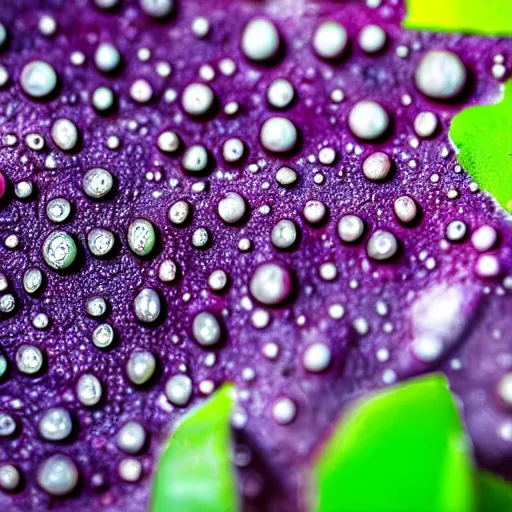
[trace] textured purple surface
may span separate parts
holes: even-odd
[[[141,512],[146,511],[155,461],[166,435],[183,410],[172,407],[163,394],[166,378],[185,366],[194,383],[193,404],[200,401],[199,382],[233,380],[239,389],[238,418],[247,418],[238,438],[253,451],[253,462],[239,471],[247,509],[297,511],[300,489],[310,457],[347,401],[406,376],[443,368],[462,403],[464,415],[480,464],[506,474],[512,462],[512,418],[496,396],[496,383],[512,366],[510,274],[512,270],[511,230],[508,217],[484,193],[470,191],[471,179],[459,169],[446,132],[452,115],[468,104],[497,102],[501,85],[490,73],[494,54],[504,54],[507,70],[512,67],[511,43],[497,39],[408,32],[398,26],[404,10],[390,1],[373,10],[358,2],[179,2],[174,17],[158,24],[142,13],[136,2],[124,0],[119,12],[105,13],[84,0],[0,1],[0,20],[9,30],[9,42],[0,54],[11,80],[0,91],[0,169],[12,184],[30,177],[38,188],[31,200],[17,201],[10,187],[0,205],[0,267],[18,301],[17,313],[0,320],[0,350],[10,362],[10,372],[0,380],[0,411],[15,416],[19,429],[11,439],[0,439],[0,461],[17,465],[25,477],[21,491],[10,494],[0,491],[0,509],[11,512],[53,510],[92,510]],[[461,103],[442,104],[427,100],[413,86],[414,71],[423,51],[441,48],[458,52],[471,73],[471,91]],[[294,84],[298,101],[282,115],[294,121],[301,134],[301,148],[284,158],[267,154],[258,140],[259,127],[272,113],[264,94],[272,79],[285,76]],[[278,260],[294,272],[297,292],[290,303],[270,309],[271,322],[265,329],[255,329],[250,320],[257,303],[249,298],[249,278],[259,262]],[[80,266],[68,275],[59,275],[46,266],[40,253],[44,238],[56,228],[44,215],[48,199],[65,196],[74,206],[74,215],[64,228],[79,240]],[[240,33],[247,19],[264,12],[274,20],[286,45],[280,61],[266,67],[247,62],[239,49]],[[467,237],[458,244],[445,241],[445,227],[453,220],[463,219],[469,230],[491,223],[501,234],[496,254],[502,266],[499,278],[478,278],[473,270],[479,255]],[[421,364],[410,352],[415,321],[445,297],[454,308],[454,314],[438,327],[449,349],[439,361]],[[63,452],[75,460],[81,472],[81,486],[68,498],[52,498],[37,487],[34,467],[46,456]],[[360,99],[378,100],[393,117],[392,134],[377,145],[358,142],[347,129],[348,109]],[[141,421],[149,433],[150,444],[140,457],[144,467],[142,480],[135,484],[122,483],[116,472],[124,455],[115,447],[115,434],[126,420]],[[156,147],[156,137],[164,128],[178,132],[184,147],[202,142],[217,160],[208,176],[196,178],[181,171],[180,156],[165,156]],[[208,120],[192,120],[180,107],[179,94],[188,83],[199,80],[198,69],[209,63],[217,74],[210,84],[218,97],[219,111]],[[61,82],[58,94],[49,101],[34,102],[23,95],[17,81],[24,62],[41,57],[55,66]],[[311,36],[318,22],[333,18],[345,24],[353,44],[347,56],[335,64],[321,61],[311,52]],[[106,352],[94,347],[90,339],[98,321],[85,315],[84,301],[92,295],[103,295],[111,305],[107,320],[118,333],[118,344]],[[41,440],[36,425],[43,412],[57,405],[65,407],[76,417],[73,439],[59,444]],[[160,232],[161,248],[144,261],[131,254],[125,241],[128,226],[137,216],[150,219]],[[222,315],[226,336],[220,349],[204,350],[191,339],[191,320],[196,313],[206,309]],[[151,384],[139,390],[129,383],[123,367],[134,348],[150,349],[159,359],[159,371]],[[80,189],[83,173],[95,165],[108,169],[116,178],[115,198],[99,203],[91,202]],[[164,302],[164,320],[151,327],[136,322],[132,300],[144,286],[158,290]],[[368,236],[377,229],[391,230],[400,241],[400,253],[385,264],[368,260],[365,249]],[[250,206],[250,218],[241,225],[227,226],[217,216],[217,203],[226,190],[241,193]],[[79,151],[65,154],[54,146],[49,134],[52,122],[62,116],[74,121],[82,134]],[[17,348],[24,343],[38,345],[47,355],[47,369],[34,379],[18,372],[14,362]],[[95,373],[105,387],[106,399],[92,411],[79,404],[75,395],[76,381],[83,372]],[[382,184],[368,181],[360,170],[363,159],[376,148],[389,154],[395,163],[392,177]],[[359,29],[369,22],[380,24],[388,33],[388,46],[379,56],[364,56],[354,40]],[[107,227],[119,236],[115,258],[95,259],[87,248],[86,233],[93,227]],[[123,56],[123,67],[116,76],[103,76],[95,68],[92,57],[98,42],[113,41]],[[302,368],[303,349],[314,340],[324,342],[332,348],[332,363],[326,372],[313,376]],[[293,251],[279,252],[270,242],[271,227],[281,218],[292,218],[300,228],[300,242]],[[337,220],[345,213],[359,214],[367,224],[364,239],[351,246],[343,245],[336,232]],[[441,134],[414,147],[413,119],[422,110],[436,111],[441,121]],[[403,193],[412,196],[421,208],[421,219],[407,228],[394,217],[392,202]],[[102,84],[116,91],[119,105],[115,113],[100,117],[91,106],[90,93]],[[278,426],[271,416],[271,404],[283,394],[297,403],[297,416],[290,425]],[[35,265],[46,273],[47,284],[41,296],[31,297],[21,287],[24,270]],[[306,224],[301,212],[309,199],[322,200],[329,209],[329,220],[317,228]],[[178,229],[166,217],[171,203],[185,197],[193,206],[192,222]],[[230,166],[222,161],[222,143],[231,136],[242,138],[246,146],[244,161]],[[151,83],[155,95],[148,105],[137,105],[127,94],[132,81],[143,76]],[[159,263],[168,256],[178,263],[181,276],[177,283],[163,284],[157,278]],[[278,185],[273,175],[285,163],[301,175],[298,184],[289,190]],[[214,295],[206,284],[211,271],[221,268],[229,274],[227,291]],[[54,37],[45,37],[36,30],[40,14],[52,14],[60,26]],[[206,226],[212,237],[211,247],[200,251],[190,244],[193,230]],[[212,22],[209,36],[200,40],[190,30],[191,21],[202,14]],[[40,153],[27,149],[23,137],[32,131],[45,135],[46,148]],[[337,150],[335,164],[321,166],[316,155],[324,145]],[[319,278],[319,265],[335,262],[339,276],[329,283]],[[228,56],[236,62],[236,73],[228,78],[218,70],[219,60]],[[41,311],[51,319],[48,329],[36,331],[30,320]],[[275,361],[264,357],[261,348],[270,341],[281,348]],[[342,304],[346,313],[340,321],[330,318],[326,310],[333,304]],[[172,66],[171,76],[160,78],[154,68],[160,60]],[[221,108],[232,100],[241,104],[239,114],[228,117]],[[359,317],[367,320],[370,332],[361,336],[352,324]],[[72,51],[82,51],[88,59],[79,67],[69,62]],[[346,93],[343,103],[333,103],[329,93],[339,87]],[[241,252],[236,245],[245,236],[253,242],[250,252]],[[110,134],[121,138],[119,150],[105,148]],[[20,246],[8,250],[3,241],[16,233]],[[151,49],[148,62],[137,60],[137,48]],[[411,48],[406,59],[395,55],[398,44]],[[376,313],[376,303],[384,300],[389,310],[385,316]],[[254,368],[255,376],[250,382],[241,377],[243,368]],[[163,100],[167,88],[179,93],[174,103]],[[379,362],[376,352],[387,347],[390,359]],[[104,485],[95,488],[92,475],[103,475]],[[193,183],[206,182],[204,192],[193,192]],[[212,367],[204,363],[210,351],[217,357]],[[9,133],[18,137],[13,146],[7,143]],[[454,200],[446,196],[452,188],[459,192]],[[320,185],[313,178],[321,173],[325,178]],[[403,95],[410,95],[410,105],[403,105]]]

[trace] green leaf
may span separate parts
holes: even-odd
[[[460,152],[457,156],[460,163],[482,190],[488,191],[507,211],[512,212],[512,79],[506,83],[503,101],[494,105],[469,107],[456,115],[452,121],[449,134],[453,142]]]
[[[512,36],[512,2],[508,0],[406,0],[406,16],[403,22],[403,26],[410,29],[465,33],[485,35],[506,36]]]
[[[313,472],[313,488],[318,490],[315,512],[474,512],[476,499],[474,490],[472,459],[458,412],[444,376],[435,374],[412,381],[381,392],[358,404],[341,419],[316,462]]]
[[[156,474],[151,508],[152,512],[233,512],[238,510],[238,503],[235,476],[231,461],[232,448],[231,441],[230,416],[234,400],[234,390],[232,385],[224,385],[203,405],[193,411],[180,422],[171,436],[167,446],[159,462]]]
[[[480,512],[501,512],[512,511],[512,485],[499,477],[498,477],[486,472],[481,472],[479,476],[480,492]]]

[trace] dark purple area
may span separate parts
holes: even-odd
[[[15,464],[25,477],[21,491],[10,494],[0,491],[0,510],[8,512],[44,511],[147,511],[155,460],[169,431],[185,410],[172,407],[163,396],[165,381],[185,364],[194,383],[193,404],[200,402],[199,382],[234,380],[240,393],[237,409],[248,417],[237,438],[251,449],[253,462],[239,472],[247,510],[295,511],[304,505],[300,494],[311,458],[346,402],[385,385],[393,370],[398,380],[427,371],[444,369],[459,399],[480,465],[512,477],[512,418],[496,395],[496,383],[512,366],[512,297],[503,280],[512,270],[510,218],[484,193],[470,191],[470,176],[454,170],[457,162],[447,134],[451,117],[467,104],[491,104],[500,98],[500,84],[490,73],[494,54],[504,54],[507,70],[512,67],[510,42],[499,39],[406,31],[399,27],[404,8],[386,0],[375,10],[359,2],[245,2],[180,0],[171,19],[157,22],[142,13],[136,1],[123,0],[120,12],[106,13],[84,0],[56,1],[0,0],[0,20],[9,30],[9,43],[0,52],[0,61],[10,73],[10,82],[0,90],[0,169],[11,183],[0,205],[0,272],[5,274],[18,303],[17,313],[0,321],[0,352],[9,360],[9,371],[0,381],[0,410],[17,418],[17,435],[0,441],[0,461]],[[462,58],[472,76],[469,97],[452,105],[427,100],[414,88],[413,73],[422,54],[429,49],[452,49]],[[249,278],[259,262],[277,260],[294,272],[297,291],[290,303],[270,309],[271,323],[262,330],[251,325],[251,310],[261,306],[248,299]],[[57,227],[44,215],[48,199],[65,196],[74,206],[74,216],[63,228],[77,237],[82,262],[76,272],[61,276],[45,265],[40,251],[44,238]],[[436,363],[422,364],[409,352],[417,313],[446,296],[457,303],[456,321],[439,326],[449,350]],[[286,45],[276,64],[261,66],[246,61],[238,46],[245,22],[257,13],[272,17]],[[473,271],[479,255],[467,236],[461,243],[442,243],[448,223],[463,219],[470,233],[483,224],[493,225],[501,234],[496,254],[502,267],[500,278],[481,279]],[[38,462],[55,452],[68,454],[80,469],[81,485],[70,498],[51,498],[36,485],[34,474]],[[392,133],[379,145],[358,142],[348,130],[346,117],[352,105],[363,98],[379,101],[393,117]],[[115,445],[116,432],[128,419],[142,422],[151,442],[139,458],[143,463],[143,480],[132,485],[119,479],[117,467],[124,456]],[[179,94],[197,75],[201,64],[211,64],[217,73],[210,85],[217,95],[220,110],[208,120],[193,120],[181,110]],[[197,178],[181,171],[181,156],[166,156],[156,148],[157,135],[166,128],[178,132],[183,147],[203,143],[216,159],[209,176]],[[49,101],[34,102],[22,93],[17,81],[23,64],[36,57],[53,64],[61,80],[59,93]],[[301,133],[301,148],[284,158],[266,153],[259,142],[259,126],[272,114],[292,118]],[[346,58],[334,63],[320,61],[309,44],[315,26],[324,19],[335,19],[346,25],[352,44]],[[222,315],[226,336],[212,367],[204,365],[207,351],[191,339],[192,316],[206,309]],[[84,300],[99,293],[111,304],[107,319],[119,335],[117,345],[107,352],[94,347],[90,339],[98,321],[85,315]],[[36,427],[41,414],[55,405],[67,408],[75,417],[75,433],[68,442],[57,443],[41,440]],[[149,219],[159,230],[161,246],[150,258],[138,259],[126,246],[128,224],[140,216]],[[127,380],[124,367],[135,348],[150,350],[159,358],[159,368],[152,384],[138,389]],[[96,166],[107,168],[116,178],[115,198],[95,204],[83,194],[81,184],[84,171]],[[138,324],[133,312],[133,299],[144,286],[160,291],[166,319],[154,326]],[[400,254],[389,263],[368,260],[365,241],[377,228],[392,231],[400,241]],[[228,226],[217,216],[217,203],[225,191],[238,191],[250,206],[250,218],[241,225]],[[281,114],[273,114],[264,97],[268,85],[276,77],[287,77],[295,86],[297,102]],[[82,134],[79,151],[63,154],[50,139],[51,123],[62,116],[73,120]],[[359,169],[365,157],[378,147],[394,159],[393,177],[384,183],[369,182]],[[47,368],[34,379],[16,371],[15,353],[23,342],[39,346],[46,354]],[[99,260],[87,248],[86,233],[93,227],[106,227],[118,235],[118,251],[113,259]],[[385,28],[389,41],[383,54],[367,57],[356,45],[357,32],[370,21]],[[113,41],[124,58],[121,71],[112,77],[99,74],[92,59],[98,42]],[[105,400],[93,410],[76,401],[75,385],[83,372],[93,373],[103,382]],[[270,242],[270,230],[280,218],[292,218],[300,228],[300,243],[290,252],[277,251]],[[332,366],[315,376],[302,368],[302,352],[313,341],[322,341],[332,348]],[[336,232],[337,219],[348,212],[362,216],[366,225],[364,239],[351,246],[343,245]],[[441,133],[412,147],[414,116],[429,109],[440,117]],[[118,109],[110,115],[97,115],[87,97],[99,85],[109,85],[118,96]],[[421,209],[421,219],[407,228],[393,214],[393,200],[405,193],[414,198]],[[278,426],[271,416],[271,405],[283,394],[297,403],[297,417],[290,425]],[[178,229],[166,218],[169,205],[184,197],[194,206],[191,224]],[[322,200],[329,209],[329,220],[318,228],[305,223],[301,210],[309,199]],[[47,284],[41,296],[31,297],[21,287],[25,269],[36,266],[46,273]],[[230,137],[241,137],[247,148],[243,162],[229,166],[222,160],[222,144]],[[132,82],[141,77],[150,81],[155,95],[148,105],[137,105],[127,93]],[[177,283],[163,284],[157,278],[159,262],[169,257],[178,263],[181,275]],[[229,273],[229,289],[217,295],[207,288],[208,275],[219,267]],[[289,190],[278,185],[273,175],[285,163],[301,175],[298,184]],[[38,188],[32,200],[16,200],[11,184],[30,177]],[[53,14],[60,28],[53,38],[44,37],[36,27],[41,14]],[[200,251],[190,244],[193,230],[207,226],[213,240],[210,248]],[[210,36],[199,40],[190,30],[191,20],[200,15],[210,18]],[[337,159],[331,167],[307,159],[325,145],[336,149]],[[24,136],[32,131],[45,135],[46,149],[37,153],[25,147]],[[330,283],[319,278],[320,264],[335,262],[339,275]],[[228,57],[236,62],[237,70],[230,78],[218,71],[219,60]],[[35,330],[30,320],[41,311],[52,320],[47,330]],[[274,362],[261,354],[264,343],[277,342],[281,351]],[[173,73],[164,79],[154,71],[157,61],[169,62]],[[338,321],[326,313],[331,304],[342,304],[346,314]],[[354,319],[366,318],[370,330],[364,337],[353,328]],[[229,117],[221,109],[231,100],[240,103],[239,114]],[[88,58],[82,67],[71,64],[70,53],[79,50]],[[15,232],[21,241],[17,249],[6,249],[4,239]],[[106,149],[105,140],[112,134],[121,138],[119,150]],[[250,252],[241,252],[236,245],[245,236],[253,242]],[[337,105],[328,96],[339,86],[346,99]],[[179,95],[174,103],[164,101],[164,90],[173,88]],[[148,62],[137,60],[137,48],[151,49]],[[102,474],[106,484],[96,489],[90,480],[94,474]],[[411,48],[407,59],[395,55],[398,44]],[[386,317],[375,312],[377,300],[388,304]],[[199,180],[207,182],[205,192],[194,192],[190,187]],[[387,347],[390,360],[378,361],[376,351]],[[254,380],[243,380],[242,369],[254,368]],[[55,156],[55,169],[44,165],[49,153]],[[161,181],[147,180],[146,173],[162,173]],[[6,135],[15,134],[18,142],[8,147]],[[458,198],[447,199],[449,189],[458,189]],[[320,185],[312,179],[319,172],[325,176]],[[404,107],[401,96],[410,95],[411,103]],[[509,424],[509,440],[499,432]],[[247,168],[259,162],[255,174]],[[269,215],[259,208],[269,205]]]

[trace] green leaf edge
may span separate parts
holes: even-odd
[[[412,505],[422,512],[440,512],[438,506],[443,506],[443,512],[451,512],[474,511],[476,507],[475,487],[472,460],[468,455],[464,440],[464,430],[453,398],[448,388],[448,383],[443,374],[432,374],[427,376],[414,379],[377,393],[373,397],[365,398],[352,407],[338,422],[315,462],[311,475],[312,504],[310,509],[316,512],[336,511],[341,512],[356,512],[353,508],[342,508],[343,498],[338,487],[341,483],[336,478],[329,483],[328,479],[336,473],[331,465],[339,463],[332,455],[339,450],[343,451],[343,443],[350,439],[346,434],[358,423],[365,414],[372,410],[372,405],[380,401],[384,401],[393,395],[408,393],[414,388],[428,390],[438,394],[448,408],[448,412],[455,423],[457,432],[451,432],[449,443],[456,443],[456,450],[452,451],[456,455],[449,460],[450,464],[444,468],[445,477],[440,479],[442,486],[439,491],[439,500],[434,509],[422,507],[416,503]],[[459,492],[456,496],[451,496],[454,483],[454,478],[458,480],[458,484],[461,489],[467,489],[466,493]],[[325,491],[325,485],[330,485],[336,491],[329,494],[336,497],[330,502],[325,502],[328,495]],[[373,492],[372,488],[367,492]],[[347,461],[346,456],[343,463]],[[413,512],[413,508],[408,511]]]
[[[211,475],[222,473],[226,477],[216,480],[224,483],[214,492],[218,497],[212,502],[212,493],[205,493],[208,499],[204,500],[205,492],[197,486],[190,488],[188,494],[169,497],[167,492],[159,496],[157,490],[159,486],[169,492],[168,477],[159,467],[155,476],[154,492],[151,507],[151,512],[168,512],[176,509],[182,512],[195,512],[199,509],[211,512],[234,512],[240,509],[236,487],[236,481],[230,456],[232,452],[229,420],[234,401],[234,386],[226,383],[210,399],[183,417],[173,431],[160,462],[172,449],[177,437],[192,426],[192,433],[199,433],[202,438],[206,437],[208,430],[215,433],[219,441],[214,457],[218,471],[212,470]],[[478,474],[479,504],[478,511],[483,512],[502,512],[512,509],[512,485],[499,477],[484,471]],[[366,408],[373,401],[396,392],[405,387],[432,382],[447,388],[447,382],[443,375],[434,374],[394,386],[362,400],[349,411],[336,425],[331,436],[324,445],[322,453],[333,450],[329,448],[336,436],[343,437],[343,431],[356,421],[360,412]],[[445,505],[451,503],[448,497],[453,483],[452,478],[454,474],[458,474],[457,465],[466,465],[464,452],[462,448],[461,459],[455,461],[455,467],[445,467],[444,490],[445,496],[441,500]],[[470,497],[464,506],[460,502],[447,505],[449,510],[473,510],[473,498]],[[472,476],[465,472],[465,484],[472,486]],[[322,510],[340,510],[337,503],[335,508],[323,508]],[[318,474],[312,471],[313,478],[317,478]],[[205,454],[201,451],[201,461]],[[319,482],[313,482],[317,487]],[[313,505],[310,510],[316,510]],[[460,440],[454,439],[457,444]]]
[[[458,152],[457,157],[459,162],[481,189],[489,192],[504,209],[512,214],[512,79],[505,84],[503,97],[501,101],[492,105],[483,105],[468,107],[454,116],[450,126],[449,135]]]
[[[238,508],[238,495],[235,475],[231,459],[232,450],[230,418],[235,398],[234,386],[228,383],[220,387],[207,401],[184,416],[176,426],[170,437],[159,461],[155,475],[151,504],[150,508],[151,512],[196,512],[201,510],[211,512],[236,512]]]
[[[489,36],[512,37],[512,2],[508,0],[406,0],[406,15],[402,23],[403,28],[418,30],[427,30],[437,32],[453,32]]]
[[[512,485],[500,477],[488,472],[482,471],[479,475],[480,499],[480,512],[503,512],[512,511]]]

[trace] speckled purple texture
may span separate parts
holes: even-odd
[[[404,7],[385,1],[375,10],[361,2],[281,1],[276,2],[180,1],[172,18],[158,23],[143,14],[135,1],[123,0],[120,10],[108,14],[84,0],[0,0],[0,20],[9,30],[9,42],[0,55],[11,79],[0,91],[0,169],[12,184],[31,177],[38,189],[32,200],[17,201],[10,187],[0,205],[0,267],[18,301],[17,313],[0,321],[0,350],[10,362],[10,372],[0,380],[0,411],[14,415],[19,426],[15,436],[0,440],[0,460],[17,465],[25,477],[21,491],[10,494],[0,491],[0,510],[7,511],[147,511],[155,462],[167,434],[185,410],[172,407],[163,394],[166,379],[184,363],[195,384],[192,405],[201,401],[198,385],[204,379],[235,381],[240,394],[237,409],[248,420],[236,437],[253,453],[253,462],[240,470],[240,487],[247,510],[294,511],[304,507],[300,492],[313,453],[347,401],[383,386],[392,369],[398,380],[427,371],[443,369],[458,395],[479,463],[511,477],[512,441],[499,433],[512,419],[495,394],[496,383],[512,366],[512,297],[502,281],[512,270],[510,218],[484,193],[471,191],[467,173],[455,171],[457,161],[446,132],[452,116],[466,104],[490,104],[500,98],[500,84],[490,74],[494,54],[504,54],[507,70],[512,67],[511,43],[500,39],[408,32],[399,27]],[[421,364],[410,353],[416,303],[436,301],[435,290],[455,290],[462,298],[457,327],[445,335],[452,349],[437,363]],[[471,73],[470,91],[463,101],[449,105],[426,100],[413,86],[414,70],[424,50],[451,49],[459,54]],[[285,75],[295,86],[298,101],[283,114],[294,121],[301,132],[301,147],[284,159],[265,153],[258,139],[259,127],[272,113],[264,98],[270,80]],[[278,260],[294,272],[297,291],[290,303],[272,309],[269,327],[257,330],[249,321],[256,302],[249,300],[248,281],[258,262]],[[43,240],[55,228],[44,215],[47,200],[61,195],[74,203],[74,215],[64,228],[79,240],[80,264],[70,275],[59,275],[46,266],[40,253]],[[473,271],[478,255],[468,238],[457,244],[442,242],[447,224],[457,218],[465,221],[470,232],[484,223],[494,225],[501,235],[496,254],[503,268],[499,278],[479,279]],[[259,66],[244,60],[238,45],[245,21],[260,13],[273,18],[286,45],[281,60],[271,66]],[[180,101],[165,102],[163,92],[171,87],[179,94],[188,83],[199,80],[198,69],[208,63],[217,71],[211,85],[219,100],[219,111],[208,120],[192,120],[181,110]],[[348,110],[360,99],[378,100],[394,118],[391,136],[376,146],[356,141],[347,128]],[[36,485],[34,473],[38,462],[54,453],[66,453],[77,462],[82,484],[69,498],[51,498]],[[124,421],[141,420],[151,440],[142,455],[143,479],[135,484],[122,483],[116,472],[123,455],[115,446],[115,435]],[[217,160],[208,177],[196,178],[182,173],[179,156],[165,156],[156,148],[156,138],[163,129],[176,130],[184,146],[202,142]],[[58,94],[49,101],[33,102],[22,93],[17,81],[24,62],[41,57],[55,66],[61,82]],[[311,35],[318,22],[335,18],[346,26],[353,44],[347,56],[335,64],[319,61],[310,48]],[[212,367],[205,365],[206,351],[191,340],[192,315],[206,309],[222,315],[226,336]],[[84,300],[99,293],[111,304],[108,319],[118,334],[117,345],[104,352],[91,345],[91,335],[98,322],[85,314]],[[40,439],[36,424],[44,411],[58,405],[66,407],[75,417],[75,433],[69,442],[53,443]],[[139,259],[126,248],[126,228],[137,216],[151,220],[159,230],[161,245],[151,258]],[[159,358],[159,369],[151,384],[138,390],[126,380],[125,363],[135,347],[150,350]],[[109,169],[116,178],[115,198],[97,204],[89,200],[80,188],[84,171],[97,165]],[[132,299],[145,286],[158,290],[164,302],[164,320],[151,327],[136,322]],[[386,228],[400,239],[400,254],[389,263],[369,261],[365,249],[369,233]],[[217,201],[226,190],[243,194],[252,212],[243,226],[228,226],[217,217]],[[81,130],[80,150],[66,155],[53,145],[49,133],[53,119],[70,117]],[[47,353],[47,369],[37,378],[19,374],[14,363],[16,350],[23,342],[37,345]],[[393,177],[384,183],[369,182],[360,171],[362,159],[377,147],[394,158]],[[79,404],[75,395],[76,380],[84,372],[94,373],[103,383],[106,399],[92,411]],[[388,47],[378,56],[364,56],[354,40],[359,29],[369,22],[380,24],[388,34]],[[87,249],[86,234],[92,227],[107,227],[119,237],[115,258],[98,260]],[[98,43],[112,40],[123,55],[123,69],[114,77],[99,74],[91,58]],[[303,369],[301,356],[306,345],[319,340],[332,347],[333,361],[327,372],[314,376]],[[292,218],[300,228],[300,242],[293,251],[279,252],[270,243],[270,229],[280,218]],[[351,246],[343,245],[336,232],[336,221],[345,213],[358,213],[367,224],[364,240]],[[413,118],[421,109],[438,113],[442,133],[414,147]],[[411,227],[402,226],[393,215],[392,201],[404,193],[416,198],[422,217]],[[100,116],[93,109],[88,95],[100,84],[112,87],[119,99],[116,113]],[[283,394],[297,403],[297,417],[289,426],[278,426],[271,417],[271,403]],[[192,222],[182,229],[171,226],[166,215],[170,204],[185,197],[194,208]],[[21,286],[24,271],[33,266],[43,269],[48,282],[42,295],[31,298]],[[329,207],[329,220],[317,228],[306,224],[301,212],[308,199],[319,199]],[[237,166],[223,163],[222,143],[232,135],[243,139],[247,156]],[[156,93],[148,106],[137,105],[127,94],[132,81],[144,76]],[[181,277],[175,284],[162,284],[156,276],[159,263],[168,256],[179,264]],[[300,182],[290,190],[278,186],[273,175],[283,163],[299,172]],[[219,267],[229,273],[229,288],[217,295],[207,289],[208,274]],[[52,39],[38,33],[37,22],[42,13],[53,14],[60,27]],[[203,225],[212,235],[212,247],[200,251],[190,244],[192,232]],[[209,36],[200,40],[190,30],[191,21],[202,14],[212,22]],[[34,130],[44,135],[47,147],[40,154],[26,148],[23,137]],[[333,166],[320,165],[316,156],[323,145],[336,149],[337,159]],[[327,283],[317,271],[323,262],[335,262],[339,277]],[[219,60],[232,57],[238,69],[231,78],[218,71]],[[49,328],[38,332],[30,321],[40,311],[52,319]],[[281,348],[275,362],[263,357],[262,346],[274,340]],[[369,334],[360,336],[351,323],[360,316],[369,322]],[[328,306],[339,303],[346,309],[341,321],[328,317]],[[162,79],[155,71],[156,63],[163,60],[172,66],[171,76]],[[221,108],[235,99],[241,106],[239,114],[228,117]],[[83,66],[72,65],[69,54],[78,49],[88,57]],[[3,240],[13,233],[21,239],[18,249],[7,249]],[[243,254],[236,246],[243,236],[252,240],[252,250]],[[108,135],[121,137],[119,150],[105,148]],[[145,46],[152,51],[148,62],[139,62],[136,51]],[[337,105],[328,96],[340,86],[346,99]],[[255,370],[255,379],[246,382],[240,375],[247,366]],[[398,44],[411,48],[407,59],[395,55]],[[375,312],[379,299],[389,305],[386,317]],[[377,349],[389,348],[389,360],[379,363]],[[91,480],[94,474],[103,475],[104,485],[96,488]],[[190,189],[198,180],[207,183],[203,193]],[[162,180],[147,180],[147,172],[161,173]],[[55,169],[45,167],[49,154],[55,158]],[[450,188],[460,192],[454,200],[446,198]],[[18,142],[7,146],[7,135],[16,135]],[[319,172],[326,178],[320,185],[312,180]],[[403,106],[403,95],[410,95],[411,104]],[[257,173],[247,168],[258,162]]]

